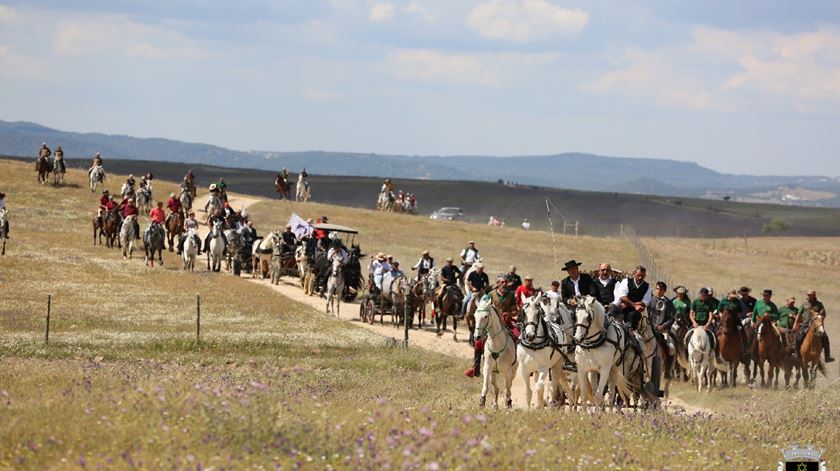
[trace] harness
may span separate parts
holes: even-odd
[[[552,359],[555,352],[559,352],[568,363],[572,363],[564,350],[575,344],[574,340],[566,343],[559,343],[552,333],[554,331],[550,329],[545,319],[545,312],[541,304],[537,302],[536,306],[539,319],[539,323],[531,321],[526,322],[523,326],[523,333],[529,325],[533,325],[538,335],[540,326],[543,330],[543,341],[535,343],[528,342],[524,335],[520,335],[519,343],[526,349],[537,351],[549,347],[553,349],[548,359]]]
[[[489,351],[493,360],[497,362],[500,355],[507,350],[512,335],[506,327],[506,325],[501,319],[497,311],[493,307],[492,310],[495,315],[501,326],[499,330],[495,332],[491,331],[489,319],[486,326],[480,328],[476,333],[476,337],[479,338],[489,334],[489,338],[494,338],[504,334],[505,342],[501,350],[497,351],[493,351],[489,343],[485,343],[485,348]],[[492,307],[485,307],[487,308],[477,309],[477,312],[490,312]],[[516,364],[517,360],[514,354],[514,359],[511,366]],[[493,372],[498,373],[497,367]]]
[[[580,327],[584,328],[584,338],[581,340],[574,339],[577,346],[583,349],[588,350],[600,348],[604,343],[608,343],[614,346],[619,356],[615,364],[617,366],[623,362],[625,354],[625,348],[622,348],[621,343],[627,343],[623,341],[624,331],[615,323],[607,318],[603,329],[597,333],[592,335],[588,335],[592,322],[592,313],[587,309],[587,324],[575,323],[573,327],[576,328]],[[615,340],[610,339],[608,335],[610,327],[615,330],[617,339]]]

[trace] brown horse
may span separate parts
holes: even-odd
[[[760,320],[758,336],[758,369],[760,370],[762,387],[770,387],[772,383],[774,388],[778,389],[778,379],[783,350],[782,342],[769,314],[765,314]],[[765,362],[769,363],[766,378],[764,367]]]
[[[410,303],[409,311],[410,313],[409,326],[414,328],[415,311],[417,315],[417,328],[420,328],[426,317],[426,303],[423,282],[421,281],[416,281],[410,284],[410,289],[408,293],[408,303]]]
[[[454,285],[442,287],[444,291],[439,303],[436,303],[435,309],[436,315],[436,336],[442,336],[446,326],[448,317],[452,317],[453,323],[453,340],[457,341],[457,318],[461,304],[458,287]]]
[[[171,213],[168,223],[166,227],[168,244],[168,249],[171,253],[177,244],[176,241],[179,235],[184,234],[183,221],[183,216],[181,212],[177,212]]]
[[[106,246],[109,248],[113,248],[117,244],[122,245],[118,238],[120,227],[120,219],[116,210],[108,212],[103,212],[102,221],[102,225],[100,231],[100,245],[101,243],[101,237],[103,234],[106,238]]]
[[[39,158],[36,164],[36,169],[38,176],[38,183],[43,184],[47,182],[48,175],[52,170],[50,161],[46,158]]]
[[[783,335],[787,336],[784,351],[782,357],[782,369],[784,373],[785,383],[785,389],[790,389],[790,380],[795,371],[796,376],[794,385],[794,388],[798,388],[802,372],[801,364],[798,359],[794,354],[795,344],[795,335],[792,331],[788,331]]]
[[[722,312],[721,324],[717,331],[717,336],[721,357],[729,366],[729,378],[726,378],[724,373],[720,373],[724,377],[722,382],[725,384],[730,383],[734,388],[737,384],[737,368],[742,359],[742,342],[738,332],[737,323],[739,322],[738,315],[726,309]]]
[[[800,346],[800,353],[802,372],[805,386],[812,390],[815,387],[817,370],[825,376],[825,369],[823,364],[820,359],[822,354],[823,346],[822,340],[825,335],[824,322],[824,318],[822,314],[813,313],[813,317],[811,321],[810,326]]]
[[[278,177],[275,181],[275,190],[280,194],[279,198],[281,199],[285,198],[286,200],[290,200],[291,185],[287,181],[282,178]]]

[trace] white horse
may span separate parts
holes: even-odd
[[[558,349],[568,346],[568,340],[564,332],[559,332],[556,341],[549,336],[549,328],[545,319],[547,310],[551,309],[551,301],[542,291],[538,291],[533,297],[527,299],[522,306],[525,316],[525,322],[524,327],[517,350],[518,373],[525,385],[527,407],[531,404],[532,394],[530,377],[532,373],[538,373],[536,382],[537,404],[538,409],[544,407],[544,388],[546,380],[550,379],[549,396],[551,403],[560,399],[554,395],[559,385],[571,400],[575,396],[564,368],[564,353]]]
[[[120,229],[120,240],[122,245],[124,258],[131,259],[133,251],[133,245],[137,235],[135,231],[134,223],[137,216],[135,215],[130,215],[124,220]]]
[[[97,165],[90,170],[89,175],[90,188],[91,192],[95,192],[98,183],[104,183],[105,179],[105,173],[104,169],[101,165]]]
[[[192,206],[193,198],[191,191],[185,188],[181,188],[179,195],[179,200],[184,210],[185,214],[188,214],[192,210]]]
[[[148,189],[142,189],[135,193],[135,202],[141,214],[148,214],[151,209],[151,191]]]
[[[64,178],[66,170],[63,159],[59,159],[55,157],[52,163],[52,169],[54,181],[54,185],[63,184],[64,182]]]
[[[692,372],[697,382],[698,391],[702,391],[704,384],[711,391],[711,380],[710,376],[713,371],[712,366],[714,351],[704,326],[699,326],[687,332],[685,340],[687,343],[688,357]]]
[[[506,407],[512,408],[511,387],[517,368],[516,342],[511,333],[503,323],[500,314],[493,305],[489,296],[485,296],[480,300],[475,314],[476,318],[474,333],[475,338],[487,337],[484,346],[483,380],[479,406],[484,407],[488,390],[491,382],[494,390],[494,407],[498,407],[499,388],[498,381],[498,376],[503,374],[505,385]]]
[[[267,236],[254,242],[252,249],[252,261],[253,277],[268,278],[270,269],[269,264],[274,247],[279,244],[279,235],[275,232],[270,232]]]
[[[298,178],[296,186],[296,201],[308,202],[311,197],[310,190],[310,186],[308,181]]]
[[[207,249],[207,269],[216,272],[220,272],[224,251],[224,242],[222,238],[221,221],[216,221],[210,231],[209,245]]]
[[[327,284],[326,295],[326,313],[329,314],[332,306],[337,317],[340,317],[340,304],[344,289],[344,281],[342,260],[340,256],[334,256],[331,261],[331,265],[330,272]]]
[[[194,271],[198,248],[195,239],[196,231],[193,227],[188,232],[184,241],[184,247],[182,252],[184,263],[184,270]]]
[[[603,405],[603,392],[608,383],[614,385],[625,400],[630,397],[623,371],[623,366],[618,362],[627,347],[627,338],[624,330],[616,324],[607,322],[607,317],[603,306],[592,296],[575,298],[577,305],[575,315],[574,338],[576,345],[575,355],[578,372],[578,379],[584,399],[597,406]],[[598,373],[597,387],[594,385],[590,373]]]
[[[389,193],[386,191],[381,191],[378,196],[377,201],[377,207],[378,211],[388,211],[390,203]]]

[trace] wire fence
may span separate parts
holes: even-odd
[[[623,237],[629,241],[636,251],[640,264],[646,268],[649,282],[652,284],[661,281],[665,282],[669,288],[673,288],[675,281],[669,273],[649,250],[632,226],[627,225],[621,227],[621,233]]]

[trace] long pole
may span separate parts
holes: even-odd
[[[49,344],[50,317],[51,319],[51,294],[48,294],[48,299],[47,312],[46,321],[45,340],[45,344]]]
[[[408,298],[407,298],[404,304],[404,347],[408,348],[409,332],[409,316],[413,314],[413,309],[411,305],[412,304]]]
[[[196,343],[200,342],[200,321],[201,317],[200,298],[200,294],[196,294],[196,300],[197,304],[196,306],[197,310],[196,315]]]
[[[553,226],[549,204],[549,199],[550,198],[546,197],[546,206],[552,239],[552,245],[554,258],[555,262],[555,266],[557,270],[558,276],[562,278],[560,268],[559,262],[557,254],[556,245],[555,232]]]

